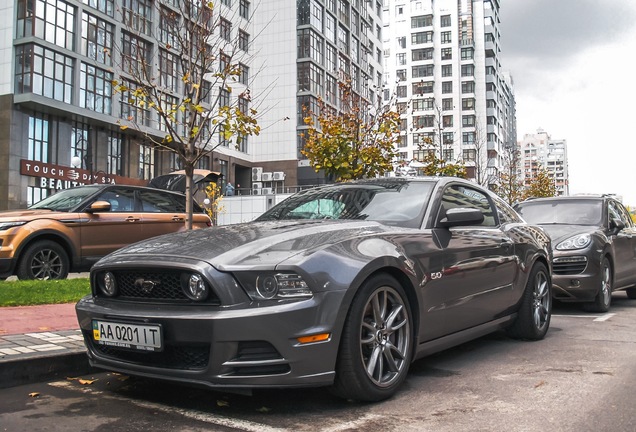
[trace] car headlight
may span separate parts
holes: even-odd
[[[580,234],[569,238],[559,243],[556,247],[557,250],[571,250],[582,249],[588,246],[591,242],[591,234]]]
[[[110,272],[104,272],[99,275],[98,281],[98,285],[100,289],[103,294],[109,297],[114,297],[117,293],[117,284],[116,279],[114,274]]]
[[[206,300],[209,294],[210,290],[208,285],[205,281],[203,277],[198,274],[195,273],[191,274],[186,274],[182,275],[181,280],[181,286],[184,293],[188,298],[194,301],[202,301]]]
[[[294,273],[284,273],[264,272],[262,273],[252,272],[235,275],[250,297],[255,301],[264,300],[273,300],[304,299],[312,297],[313,293],[301,276]]]
[[[8,229],[24,225],[28,222],[25,221],[13,221],[9,222],[0,222],[0,231],[8,230]]]

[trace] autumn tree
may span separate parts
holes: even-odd
[[[353,89],[351,80],[338,81],[340,103],[338,109],[320,99],[318,103],[318,112],[304,109],[304,121],[308,128],[303,134],[305,144],[301,152],[308,159],[309,163],[316,171],[323,170],[327,176],[337,181],[374,177],[393,170],[393,161],[397,156],[397,145],[400,139],[399,125],[400,121],[399,114],[383,104],[380,97],[374,106]]]
[[[244,137],[260,133],[255,110],[250,107],[251,97],[248,83],[250,79],[247,55],[249,42],[244,33],[231,31],[232,17],[223,16],[229,11],[223,5],[202,0],[175,0],[171,2],[155,2],[159,22],[156,47],[153,51],[141,35],[148,35],[151,27],[130,9],[122,9],[124,27],[121,46],[117,47],[121,60],[121,74],[113,84],[122,101],[121,130],[133,128],[155,146],[175,154],[186,174],[186,229],[192,229],[193,195],[193,171],[200,159],[218,147],[231,141],[238,147]]]
[[[557,190],[553,179],[545,168],[540,168],[537,172],[536,176],[532,178],[524,193],[523,198],[526,199],[530,198],[549,197],[556,196]]]
[[[497,183],[493,190],[509,204],[513,205],[524,199],[524,186],[519,176],[520,166],[520,154],[517,146],[506,146],[503,152],[503,166]]]

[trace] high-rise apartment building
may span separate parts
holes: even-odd
[[[516,143],[516,114],[512,80],[502,69],[500,62],[499,0],[385,0],[384,5],[384,96],[386,101],[397,95],[397,108],[403,115],[400,157],[404,163],[423,160],[428,151],[437,151],[439,157],[450,162],[459,162],[467,165],[468,176],[485,185],[496,183],[503,161],[502,150]]]
[[[179,10],[179,0],[8,0],[1,4],[0,50],[0,150],[5,157],[0,159],[0,208],[20,208],[35,202],[58,189],[95,181],[144,184],[151,178],[181,168],[174,153],[156,148],[132,128],[121,130],[119,121],[131,118],[141,119],[145,130],[157,136],[163,136],[161,122],[153,112],[131,104],[129,95],[114,91],[112,80],[119,80],[127,61],[133,61],[146,53],[153,58],[150,72],[165,89],[168,100],[179,95],[181,77],[177,59],[182,53],[168,41],[160,8]],[[282,185],[313,184],[321,181],[299,153],[303,144],[299,134],[306,128],[302,119],[302,107],[316,110],[319,97],[336,108],[338,104],[337,80],[349,77],[359,95],[372,101],[377,97],[382,78],[382,2],[365,0],[269,0],[260,2],[245,0],[221,0],[212,4],[223,17],[218,28],[219,36],[237,43],[243,63],[240,82],[230,88],[211,92],[216,97],[230,100],[249,89],[251,108],[257,109],[261,133],[241,141],[238,148],[235,142],[224,142],[210,155],[201,160],[199,167],[221,172],[224,179],[252,192],[256,186],[273,191]]]
[[[520,153],[520,165],[523,178],[522,179],[525,186],[529,186],[532,181],[536,176],[539,170],[546,170],[550,177],[554,182],[558,195],[569,195],[569,174],[567,152],[567,141],[563,139],[552,139],[546,131],[540,129],[534,134],[525,134],[518,146]]]

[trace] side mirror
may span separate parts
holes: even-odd
[[[623,221],[619,219],[613,218],[610,221],[610,230],[614,231],[615,232],[619,232],[625,228],[625,225]]]
[[[484,220],[484,216],[481,210],[472,208],[453,208],[446,211],[445,217],[440,222],[441,227],[463,226],[480,225]]]
[[[109,212],[111,209],[111,204],[107,201],[96,201],[86,210],[88,213]]]

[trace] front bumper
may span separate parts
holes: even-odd
[[[554,250],[553,265],[553,297],[558,300],[566,302],[578,302],[593,301],[597,295],[601,287],[602,281],[600,257],[592,257],[575,253],[565,253]]]
[[[176,381],[216,388],[245,388],[329,385],[333,383],[335,365],[342,324],[336,322],[345,291],[319,292],[310,300],[264,307],[223,308],[219,306],[163,305],[108,301],[87,296],[76,305],[78,319],[88,351],[89,361],[92,366],[128,374]],[[94,319],[134,324],[159,324],[162,328],[164,349],[160,352],[133,351],[101,345],[92,338],[92,323]],[[300,344],[297,337],[329,332],[330,338],[323,342]]]

